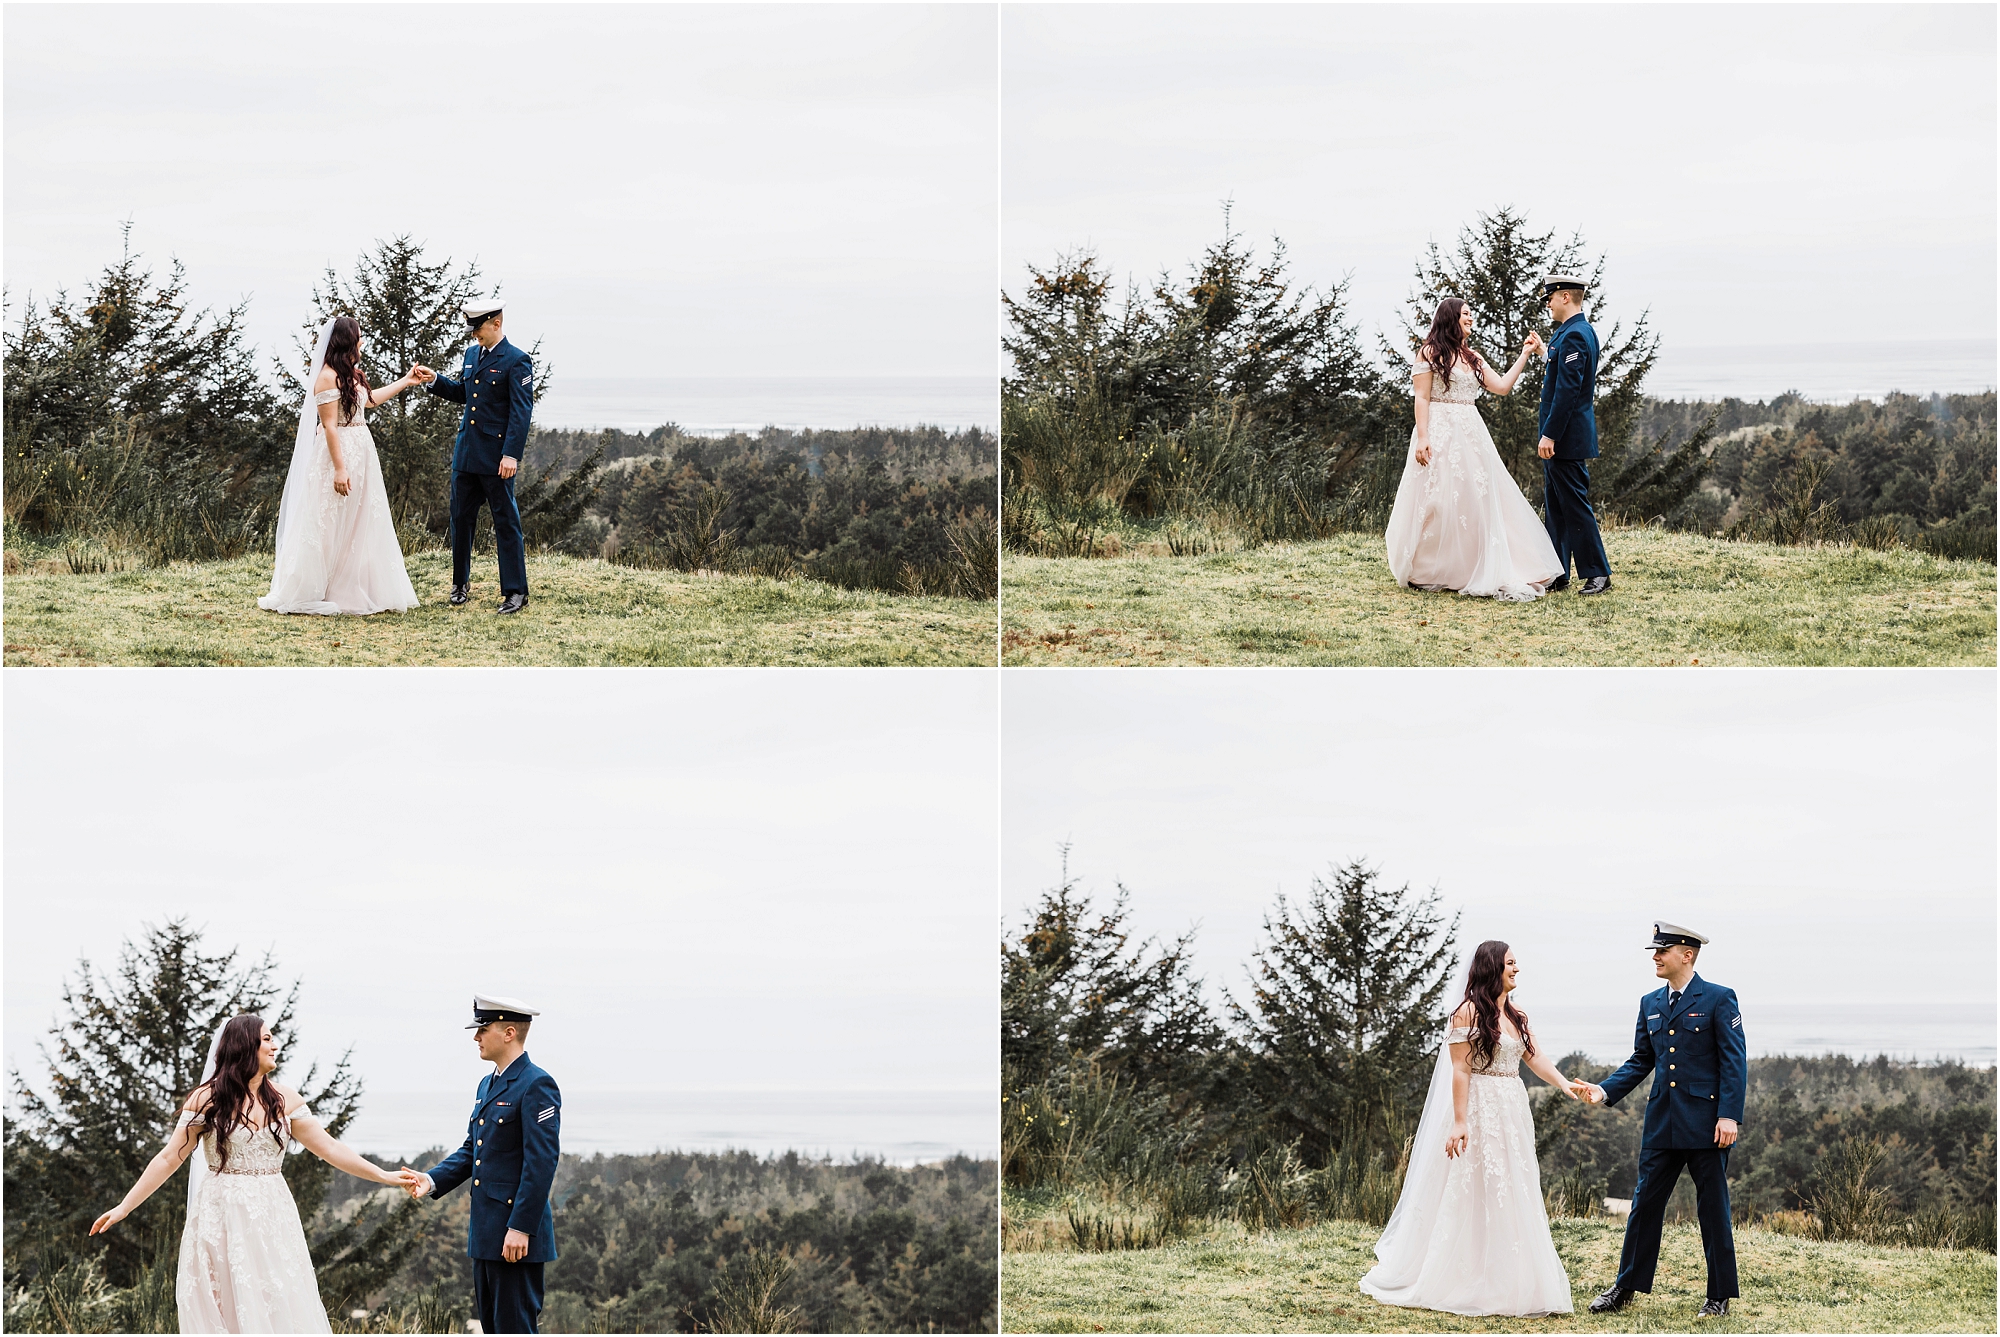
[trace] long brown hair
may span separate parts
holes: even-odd
[[[366,386],[358,365],[360,340],[359,322],[352,317],[343,315],[335,318],[326,353],[326,365],[334,370],[339,391],[340,418],[343,423],[353,420]]]
[[[259,1054],[264,1023],[259,1014],[245,1013],[232,1017],[224,1027],[216,1054],[216,1069],[206,1086],[211,1099],[205,1116],[207,1128],[215,1134],[220,1169],[226,1167],[232,1132],[239,1127],[254,1127],[250,1117],[253,1103],[262,1106],[265,1126],[281,1147],[284,1142],[284,1101],[269,1080],[262,1081],[253,1093],[249,1081],[259,1073]]]
[[[1426,343],[1431,352],[1428,361],[1434,373],[1441,378],[1441,387],[1449,389],[1451,376],[1462,354],[1469,359],[1483,386],[1485,366],[1479,356],[1465,341],[1459,320],[1467,303],[1456,297],[1445,297],[1438,305]]]
[[[1495,939],[1480,943],[1474,953],[1469,970],[1464,1001],[1472,1004],[1475,1014],[1470,1041],[1474,1068],[1484,1068],[1490,1064],[1501,1034],[1500,1018],[1502,1011],[1519,1033],[1525,1045],[1524,1057],[1532,1057],[1536,1052],[1527,1017],[1517,1009],[1506,995],[1503,979],[1506,958],[1510,949],[1507,943]]]

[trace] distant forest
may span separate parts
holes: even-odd
[[[546,1268],[547,1303],[541,1327],[550,1332],[800,1331],[805,1332],[996,1332],[998,1165],[960,1157],[932,1166],[900,1167],[873,1161],[840,1162],[799,1157],[669,1152],[642,1156],[562,1156],[553,1194],[558,1259]],[[456,1297],[469,1313],[472,1275],[463,1250],[469,1199],[461,1191],[429,1209],[434,1218],[400,1274],[371,1299],[391,1309],[427,1292]],[[331,1218],[387,1214],[401,1194],[338,1175],[326,1207]],[[409,1163],[424,1169],[443,1158],[436,1149]],[[761,1303],[765,1321],[760,1327],[750,1313]]]

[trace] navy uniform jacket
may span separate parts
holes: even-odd
[[[453,471],[497,476],[503,455],[521,461],[528,435],[533,401],[533,373],[530,358],[503,338],[489,353],[474,342],[466,349],[461,378],[457,381],[440,374],[425,387],[433,394],[465,406],[451,464]]]
[[[1590,459],[1599,456],[1594,410],[1594,397],[1599,348],[1595,330],[1581,312],[1563,323],[1555,332],[1548,345],[1548,359],[1543,378],[1538,419],[1539,435],[1553,441],[1555,459]]]
[[[548,1262],[557,1258],[549,1197],[559,1157],[560,1092],[552,1076],[534,1065],[525,1052],[503,1073],[482,1078],[464,1145],[428,1172],[434,1183],[433,1197],[440,1198],[460,1183],[470,1181],[471,1210],[466,1251],[471,1258],[501,1261],[506,1232],[512,1228],[530,1236],[529,1250],[522,1262]]]
[[[1642,1149],[1714,1148],[1716,1120],[1724,1118],[1742,1122],[1747,1082],[1747,1046],[1734,990],[1703,981],[1698,974],[1692,976],[1677,1009],[1669,1009],[1670,988],[1663,987],[1641,999],[1633,1056],[1600,1084],[1612,1106],[1652,1072],[1653,1081],[1645,1114]]]

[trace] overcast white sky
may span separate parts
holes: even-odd
[[[1391,886],[1439,887],[1447,910],[1464,909],[1460,952],[1493,937],[1515,946],[1527,1004],[1624,1006],[1654,985],[1643,947],[1657,918],[1709,935],[1702,972],[1763,1003],[1995,1001],[1995,694],[1991,671],[1290,671],[1269,669],[1009,672],[1003,686],[1003,896],[1009,928],[1059,875],[1058,842],[1073,841],[1070,869],[1101,900],[1125,882],[1141,933],[1171,937],[1198,923],[1197,969],[1213,983],[1236,989],[1278,891],[1298,902],[1329,865],[1365,857]]]
[[[1296,277],[1324,285],[1351,273],[1353,309],[1366,332],[1392,325],[1428,241],[1448,248],[1478,213],[1511,204],[1539,231],[1577,232],[1608,257],[1609,314],[1629,319],[1648,306],[1669,357],[1676,347],[1993,337],[1995,330],[1995,9],[1989,5],[1285,5],[1010,5],[1003,10],[1004,286],[1017,292],[1027,263],[1048,264],[1059,250],[1093,247],[1119,277],[1150,282],[1164,265],[1179,273],[1222,233],[1222,200],[1234,199],[1233,225],[1263,252],[1274,232],[1289,245]]]
[[[39,1072],[35,1051],[82,956],[107,969],[140,926],[184,914],[216,946],[266,949],[305,984],[298,1020],[306,1053],[329,1059],[349,1045],[374,1091],[463,1091],[485,1072],[464,1029],[474,991],[516,995],[542,1010],[531,1051],[569,1090],[994,1089],[997,1069],[994,674],[958,671],[596,671],[321,671],[9,674],[5,724],[5,1027],[7,1064]]]
[[[344,273],[379,239],[403,233],[504,283],[511,337],[524,346],[539,336],[552,367],[571,378],[724,375],[983,375],[992,365],[997,224],[996,15],[991,5],[500,5],[9,5],[5,33],[5,277],[11,301],[84,285],[119,254],[119,221],[133,220],[133,243],[163,272],[170,255],[185,261],[196,305],[225,306],[248,296],[252,332],[265,347],[289,348],[312,285],[329,265]]]

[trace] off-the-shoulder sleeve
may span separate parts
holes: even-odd
[[[314,395],[313,401],[315,405],[322,405],[336,401],[339,397],[339,390],[335,388],[319,392]]]
[[[1445,1041],[1447,1044],[1456,1043],[1469,1043],[1473,1032],[1471,1027],[1450,1027],[1447,1032]]]
[[[189,1128],[202,1128],[206,1126],[205,1113],[183,1109],[176,1124],[176,1129]]]
[[[317,1117],[308,1104],[303,1103],[286,1116],[288,1123],[296,1123],[302,1119],[317,1123]]]

